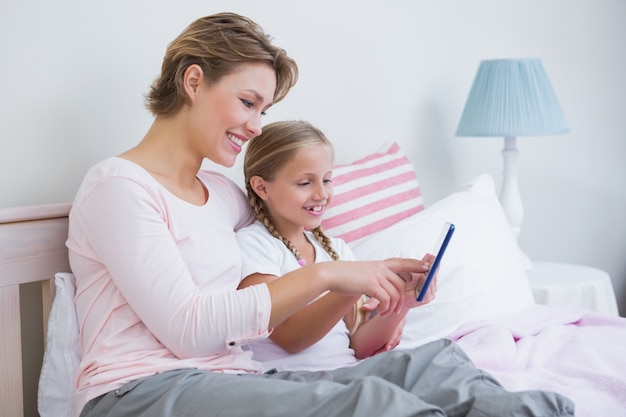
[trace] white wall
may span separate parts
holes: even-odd
[[[324,129],[336,146],[338,162],[346,162],[380,147],[386,140],[397,140],[415,164],[427,205],[433,203],[484,171],[492,174],[500,186],[502,138],[456,138],[454,133],[480,59],[540,56],[551,79],[572,132],[554,137],[520,138],[519,182],[526,213],[519,242],[532,259],[590,264],[611,273],[623,315],[626,311],[626,86],[626,3],[622,0],[460,0],[316,1],[312,2],[235,0],[201,1],[110,0],[105,2],[22,0],[0,0],[0,207],[70,201],[86,169],[96,161],[134,146],[152,121],[141,100],[159,69],[165,45],[196,17],[229,9],[255,18],[299,63],[302,78],[286,100],[273,108],[265,121],[289,118],[307,119]]]

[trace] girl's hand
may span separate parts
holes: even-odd
[[[428,271],[422,273],[412,274],[411,280],[406,287],[406,308],[412,308],[426,304],[434,299],[437,291],[438,271],[435,271],[435,275],[432,280],[427,291],[426,295],[423,300],[419,302],[416,300],[419,293],[424,284],[428,274]],[[430,266],[434,261],[434,256],[431,254],[425,254],[421,261],[424,263],[424,266],[430,268]]]
[[[406,323],[406,318],[403,318],[397,325],[389,341],[373,354],[376,354],[392,350],[393,349],[398,346],[400,342],[402,337],[403,329]]]
[[[361,307],[361,310],[373,315],[372,311],[373,312],[375,312],[377,308],[380,303],[376,298],[372,298],[370,297],[368,301],[364,303]]]

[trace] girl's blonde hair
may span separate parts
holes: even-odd
[[[285,50],[272,45],[271,39],[258,24],[246,17],[233,13],[220,13],[200,18],[193,22],[175,39],[168,46],[162,64],[160,76],[155,80],[146,96],[146,106],[156,116],[170,116],[175,114],[190,101],[183,88],[183,77],[186,69],[193,64],[200,65],[207,83],[216,83],[224,76],[233,72],[243,64],[260,62],[265,63],[272,67],[276,74],[276,87],[273,103],[280,101],[295,84],[298,77],[298,69],[295,61],[286,54]]]
[[[321,130],[305,121],[283,121],[272,123],[264,126],[260,135],[249,142],[244,159],[244,168],[245,184],[249,202],[257,218],[275,238],[282,241],[300,263],[303,257],[296,247],[276,230],[266,209],[264,202],[256,193],[250,184],[250,179],[254,176],[258,176],[267,181],[273,181],[278,173],[298,151],[305,148],[322,145],[326,147],[332,154],[333,150],[332,145]],[[332,246],[330,238],[325,234],[321,225],[311,231],[313,235],[333,260],[338,260],[339,256]],[[351,335],[366,318],[366,313],[362,312],[360,307],[367,300],[363,296],[354,306],[352,319],[348,325]]]
[[[309,147],[323,145],[332,153],[332,144],[320,130],[309,123],[304,121],[284,121],[272,123],[263,127],[261,135],[249,142],[244,160],[244,170],[245,182],[248,198],[257,219],[262,222],[273,236],[283,242],[300,263],[302,256],[295,246],[278,232],[272,223],[263,201],[254,191],[250,184],[250,178],[257,175],[267,181],[273,181],[278,172],[299,150]],[[331,241],[323,231],[323,227],[319,226],[311,231],[315,237],[329,254],[334,261],[340,258],[332,247]]]

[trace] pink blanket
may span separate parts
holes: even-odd
[[[462,347],[478,367],[487,371],[497,378],[507,389],[514,391],[538,389],[557,392],[566,396],[575,402],[577,417],[611,417],[626,416],[626,318],[607,316],[563,306],[537,306],[497,321],[479,322],[464,326],[448,337]]]

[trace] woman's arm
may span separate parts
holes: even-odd
[[[414,300],[405,300],[406,286],[415,286],[404,281],[399,274],[405,275],[410,271],[417,271],[420,276],[429,268],[421,261],[406,259],[390,259],[385,261],[362,262],[354,261],[337,261],[314,264],[286,274],[280,279],[270,275],[254,274],[248,277],[240,284],[240,288],[263,283],[268,286],[272,300],[272,313],[270,319],[270,328],[275,328],[270,338],[290,353],[296,353],[312,345],[325,336],[340,319],[349,312],[362,293],[369,293],[380,302],[376,319],[370,329],[358,336],[358,344],[365,346],[364,352],[368,352],[372,345],[378,343],[378,348],[390,339],[392,330],[406,314],[407,308]],[[413,298],[414,288],[410,288],[408,298]],[[326,291],[330,291],[312,302],[310,302]],[[376,333],[379,325],[382,333]]]
[[[317,263],[295,270],[284,275],[281,279],[277,279],[267,283],[272,301],[272,307],[269,328],[275,327],[304,307],[310,302],[326,291],[333,291],[339,294],[357,296],[367,294],[379,301],[377,309],[379,316],[384,317],[393,313],[400,313],[404,307],[406,289],[413,285],[410,281],[406,282],[402,277],[425,273],[428,269],[421,260],[402,258],[392,258],[382,261],[338,261]]]
[[[83,329],[89,337],[98,337],[108,320],[116,320],[120,317],[129,322],[136,322],[143,334],[152,333],[155,339],[180,358],[214,355],[257,337],[263,337],[268,327],[271,305],[269,292],[266,286],[236,291],[239,280],[238,247],[231,230],[242,217],[232,213],[233,207],[226,191],[216,187],[212,188],[212,195],[217,204],[173,210],[167,193],[146,173],[121,160],[113,160],[117,174],[113,177],[106,175],[107,168],[98,167],[105,175],[93,174],[82,188],[72,207],[68,240],[71,267],[81,282],[81,290],[77,297],[77,307],[85,322]],[[243,198],[240,207],[249,207]]]
[[[270,338],[290,354],[295,354],[307,348],[321,340],[337,323],[346,314],[351,311],[354,304],[359,297],[352,295],[344,295],[331,292],[327,292],[292,315],[274,328]],[[261,283],[269,283],[279,278],[273,275],[253,274],[243,279],[238,288],[242,288]]]
[[[421,266],[417,260],[391,259],[387,261],[355,262],[349,252],[347,246],[341,252],[348,260],[343,261],[321,262],[299,267],[293,262],[293,255],[286,250],[283,243],[271,236],[262,224],[257,223],[237,232],[237,239],[243,258],[242,273],[248,278],[238,288],[248,290],[262,285],[269,290],[271,301],[271,310],[269,328],[273,328],[273,339],[287,351],[297,352],[320,340],[343,316],[352,306],[361,294],[379,294],[382,301],[379,311],[384,315],[400,307],[404,296],[405,282],[398,274],[402,274],[408,279],[411,275],[403,271],[407,269],[414,271]],[[284,327],[277,326],[286,322]],[[318,298],[330,291],[326,296]]]

